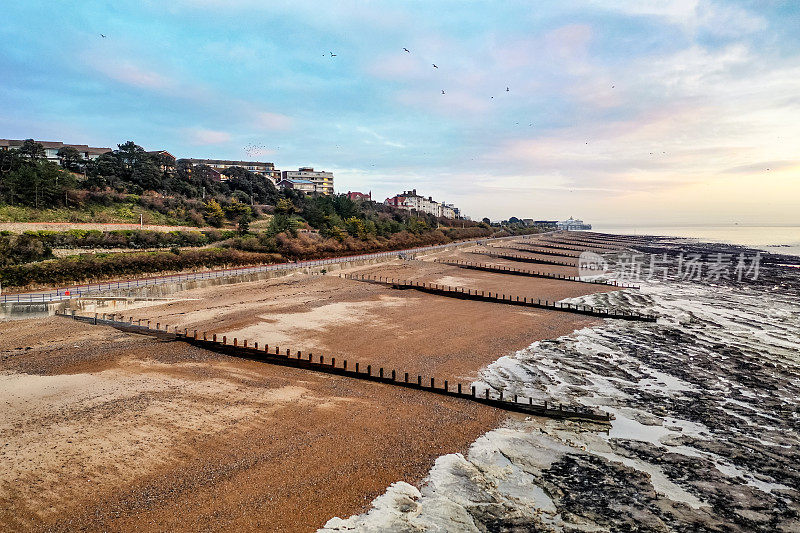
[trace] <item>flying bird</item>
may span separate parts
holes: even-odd
[[[331,57],[335,57],[338,55],[333,53],[334,52],[329,52]]]
[[[403,50],[408,53],[410,53],[410,49],[409,51],[408,49],[404,47]]]
[[[432,64],[434,68],[438,68],[436,69],[440,68],[435,64]]]
[[[103,38],[106,38],[106,35],[102,34],[99,35]]]
[[[445,92],[445,91],[443,90],[441,91],[444,96]]]
[[[506,92],[509,92],[510,90],[508,86],[506,89]]]

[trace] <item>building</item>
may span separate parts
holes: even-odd
[[[591,230],[592,228],[591,224],[586,224],[581,220],[570,217],[568,220],[558,222],[557,225],[558,229],[563,230],[571,231],[580,230]]]
[[[371,200],[371,191],[367,194],[359,192],[354,192],[348,191],[347,196],[350,200],[357,201],[367,201]]]
[[[558,221],[546,220],[534,220],[532,225],[545,228],[551,228],[555,229],[558,225]]]
[[[450,218],[460,218],[460,210],[451,204],[440,203],[435,201],[430,197],[426,198],[420,195],[419,196],[414,188],[413,190],[404,192],[391,198],[387,198],[384,202],[385,205],[389,205],[394,207],[411,211],[412,210],[429,214],[439,217]]]
[[[301,167],[296,171],[282,171],[282,178],[286,180],[305,180],[310,181],[315,184],[317,193],[325,195],[332,195],[334,192],[334,177],[333,173],[324,171],[315,171],[313,167]]]
[[[176,158],[172,154],[165,150],[158,150],[156,151],[147,151],[146,153],[156,159],[158,165],[161,171],[173,174],[175,171]]]
[[[310,180],[296,179],[290,179],[282,178],[277,182],[277,187],[281,189],[292,189],[306,193],[311,194],[319,192],[316,184]]]
[[[191,159],[186,159],[193,165],[206,165],[224,174],[224,170],[231,167],[241,167],[249,171],[270,179],[275,183],[280,179],[281,175],[280,170],[275,170],[274,163],[268,162],[229,160],[205,159]]]
[[[446,218],[450,218],[453,219],[457,218],[456,213],[456,209],[453,205],[449,204],[441,203],[438,208],[438,216]]]
[[[112,152],[112,148],[91,147],[87,145],[66,144],[58,141],[37,141],[33,141],[42,145],[45,151],[45,157],[49,160],[60,164],[60,160],[57,154],[61,148],[70,147],[75,148],[85,160],[92,160],[97,159],[101,154]],[[18,149],[24,144],[25,140],[0,139],[0,150]]]

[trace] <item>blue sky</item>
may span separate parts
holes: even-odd
[[[307,164],[335,172],[337,189],[371,191],[380,199],[409,188],[458,205],[474,217],[584,218],[594,223],[800,223],[800,4],[789,1],[716,2],[701,0],[614,2],[602,0],[547,2],[326,2],[230,0],[119,1],[112,2],[18,2],[4,5],[0,31],[0,137],[47,139],[109,147],[131,139],[148,149],[167,149],[176,156],[270,160],[283,170]]]

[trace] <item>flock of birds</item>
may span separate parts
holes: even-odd
[[[253,157],[264,154],[270,150],[266,145],[251,144],[244,147],[244,151],[248,156]],[[328,54],[330,58],[334,58],[338,55],[330,50]],[[412,52],[407,48],[403,46],[403,51],[410,54]],[[439,69],[439,66],[434,63],[431,63],[433,69]],[[509,86],[507,86],[504,92],[509,92],[511,91]],[[108,37],[104,34],[100,34],[100,37],[104,39]],[[441,89],[441,94],[446,95],[445,89]],[[534,123],[529,123],[529,127],[534,127]],[[611,88],[614,89],[615,85],[611,84]],[[516,121],[515,125],[519,125],[520,123]],[[494,99],[494,95],[489,98]],[[326,57],[324,53],[322,57]],[[652,151],[649,155],[653,155]],[[587,146],[590,143],[586,142]],[[666,154],[666,151],[661,153]]]

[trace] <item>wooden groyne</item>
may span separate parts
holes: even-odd
[[[526,247],[512,247],[514,246],[500,247],[492,246],[492,248],[500,249],[504,248],[513,250],[521,252],[530,253],[541,255],[556,256],[561,257],[578,259],[580,254],[569,254],[564,252],[549,250],[544,250],[536,248]]]
[[[396,289],[412,289],[422,292],[461,299],[480,301],[544,309],[586,315],[603,318],[610,318],[634,321],[657,322],[657,317],[653,315],[575,304],[524,297],[507,294],[460,287],[456,287],[413,281],[398,280],[390,278],[369,276],[360,274],[341,274],[340,277],[352,280],[391,286]]]
[[[544,242],[548,243],[548,245],[543,244],[541,240],[537,245],[576,251],[584,251],[588,248],[593,249],[610,249],[612,250],[621,248],[620,246],[614,245],[606,245],[571,242],[567,240],[547,239]],[[572,245],[572,248],[568,247]]]
[[[561,404],[535,403],[533,399],[514,395],[507,395],[502,391],[494,391],[488,388],[478,391],[475,385],[467,385],[433,377],[411,374],[360,363],[321,354],[305,353],[298,350],[255,342],[241,341],[234,337],[230,345],[227,336],[212,335],[196,330],[170,331],[170,325],[156,323],[155,328],[150,327],[152,320],[142,326],[142,321],[117,315],[80,316],[73,313],[70,318],[87,323],[111,326],[120,330],[153,336],[164,339],[182,341],[204,349],[231,356],[269,364],[297,368],[417,390],[479,403],[508,411],[558,419],[581,420],[607,424],[613,417],[609,414],[578,406],[565,406]]]
[[[576,268],[578,265],[575,263],[569,263],[561,261],[552,260],[529,257],[512,254],[503,254],[492,252],[471,252],[498,259],[502,259],[519,262],[564,266]]]
[[[434,259],[434,262],[462,268],[504,274],[552,279],[575,282],[613,286],[628,289],[639,289],[639,286],[619,283],[615,281],[589,280],[574,276],[569,276],[561,274],[539,272],[523,270],[503,265],[493,265],[477,263],[472,263],[459,260],[444,260]]]

